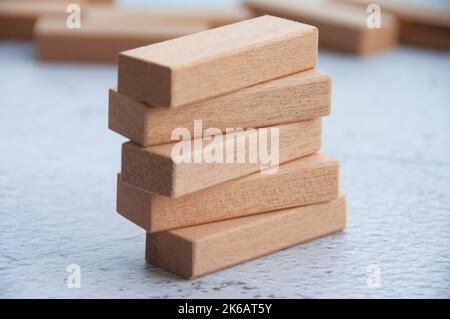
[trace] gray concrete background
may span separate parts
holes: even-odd
[[[144,263],[144,232],[115,213],[115,178],[120,166],[120,145],[125,139],[107,130],[107,89],[116,83],[116,67],[107,65],[45,64],[34,61],[32,43],[0,42],[0,297],[83,298],[92,297],[157,298],[274,297],[313,298],[378,297],[450,297],[450,55],[416,48],[398,47],[367,59],[320,51],[319,67],[333,77],[333,114],[324,120],[323,150],[341,160],[341,187],[348,197],[348,227],[345,232],[310,242],[191,281],[184,280]],[[81,289],[66,288],[67,268],[71,263],[81,266]],[[370,288],[367,283],[372,268],[381,267],[381,288]]]

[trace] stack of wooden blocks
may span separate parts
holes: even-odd
[[[339,164],[337,160],[319,151],[321,144],[321,117],[330,114],[331,78],[316,68],[318,32],[313,26],[271,16],[264,16],[124,52],[119,55],[117,90],[109,90],[109,128],[132,140],[122,145],[122,168],[118,176],[117,209],[119,213],[147,231],[146,261],[187,278],[199,276],[309,240],[344,229],[346,222],[346,205],[344,196],[339,193]],[[270,157],[280,164],[276,171],[272,162],[261,172],[261,157],[255,163],[248,160],[253,149],[249,136],[262,129],[278,133],[269,137],[271,142],[277,140],[277,149],[271,149]],[[240,138],[244,140],[244,162],[235,161],[241,154],[228,149]],[[175,132],[194,132],[190,140],[174,141]],[[202,158],[214,140],[213,161]],[[185,161],[173,158],[174,150],[181,147]],[[230,161],[222,161],[214,155],[224,152]],[[231,133],[229,128],[244,128]],[[200,146],[187,153],[192,145]],[[219,140],[220,132],[228,133]]]

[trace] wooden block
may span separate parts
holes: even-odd
[[[40,17],[35,28],[35,35],[37,46],[37,56],[43,60],[62,60],[96,62],[116,62],[119,52],[149,44],[162,41],[205,30],[207,29],[207,24],[202,22],[157,18],[142,12],[132,15],[127,12],[122,13],[118,10],[109,10],[98,17],[88,10],[87,16],[83,19],[81,28],[67,28],[65,18],[51,17]]]
[[[27,2],[32,3],[30,2],[37,3],[47,3],[51,2],[58,3],[64,2],[69,3],[80,3],[92,5],[102,5],[100,6],[106,5],[110,6],[110,5],[114,4],[115,0],[12,0],[15,2]],[[9,0],[0,0],[3,1],[11,1]]]
[[[107,4],[112,4],[113,0],[0,0],[0,39],[29,39],[33,38],[33,29],[38,18],[43,15],[52,16],[66,17],[70,14],[66,12],[68,5],[73,4],[77,4],[81,6],[81,11],[82,17],[91,4],[101,4],[105,9]]]
[[[253,17],[253,14],[248,10],[240,6],[216,7],[197,7],[191,6],[187,7],[151,7],[133,8],[111,7],[107,8],[103,7],[97,7],[91,6],[89,9],[89,14],[101,19],[103,15],[109,16],[107,15],[115,14],[119,11],[123,15],[135,16],[143,13],[152,19],[175,20],[174,21],[206,24],[210,28],[214,28],[248,19]]]
[[[230,180],[248,175],[258,171],[262,168],[261,157],[257,157],[255,161],[250,162],[250,154],[255,154],[259,150],[258,143],[264,140],[260,138],[249,141],[252,131],[241,133],[228,134],[220,138],[217,134],[212,142],[208,138],[182,141],[180,145],[186,150],[191,149],[190,163],[183,162],[179,163],[172,158],[172,149],[176,143],[154,146],[143,148],[132,142],[127,142],[122,145],[122,177],[125,182],[135,186],[157,194],[174,197],[178,197]],[[267,133],[269,143],[264,143],[268,148],[268,152],[275,164],[276,158],[282,163],[314,153],[319,150],[321,142],[321,118],[311,120],[269,127]],[[222,162],[218,161],[210,163],[209,159],[201,156],[208,155],[204,150],[211,143],[216,143],[217,154],[223,153]],[[271,153],[272,145],[271,135],[272,129],[278,129],[279,138],[278,156],[275,152]],[[230,160],[226,160],[225,156],[230,156]],[[239,163],[238,159],[245,159]],[[269,162],[266,167],[272,166]],[[231,149],[235,150],[233,155]]]
[[[365,8],[370,4],[378,4],[383,12],[387,12],[392,14],[398,18],[400,25],[400,41],[406,43],[436,49],[450,51],[450,10],[445,10],[422,7],[418,7],[410,4],[402,4],[394,1],[370,0],[338,0],[341,2],[357,5]]]
[[[183,8],[179,7],[155,8],[152,9],[153,14],[162,17],[174,17],[178,19],[202,21],[207,20],[209,28],[214,28],[234,23],[252,18],[253,14],[248,10],[240,6],[220,7],[205,7],[187,7]]]
[[[115,1],[113,0],[68,0],[73,2],[70,3],[75,3],[82,2],[86,4],[93,5],[110,5],[114,4]],[[31,1],[35,3],[50,2],[59,2],[66,1],[67,3],[67,0],[13,0],[16,1]]]
[[[123,182],[118,174],[117,199],[117,209],[118,213],[149,232],[155,232],[233,218],[241,217],[276,210],[330,201],[337,198],[339,191],[339,162],[333,158],[322,153],[316,154],[286,163],[281,166],[277,174],[267,175],[256,173],[246,177],[220,184],[198,192],[177,198],[171,198],[152,194]]]
[[[320,2],[314,2],[290,0],[246,0],[245,5],[258,15],[269,14],[313,25],[318,27],[320,33],[319,40],[319,45],[324,48],[356,54],[364,55],[376,52],[392,46],[396,43],[397,35],[397,23],[395,18],[388,14],[382,14],[382,27],[378,29],[374,28],[368,28],[366,22],[368,15],[365,10],[344,4],[324,1]]]
[[[80,0],[76,0],[72,1],[68,0],[55,1],[49,0],[44,1],[20,0],[2,0],[0,3],[0,38],[9,39],[31,39],[33,36],[33,28],[37,19],[41,15],[50,15],[63,16],[67,15],[66,10],[68,4],[73,3],[80,3]]]
[[[150,263],[186,278],[194,278],[295,245],[342,230],[346,227],[346,202],[343,194],[337,199],[326,203],[283,210],[275,212],[217,222],[151,234],[147,233],[146,248],[146,260]]]
[[[93,5],[110,5],[114,4],[115,1],[113,0],[83,0],[86,2]]]
[[[123,52],[119,55],[118,72],[118,92],[148,104],[170,107],[175,107],[219,95],[290,74],[313,68],[316,64],[317,50],[317,29],[311,26],[270,16],[264,16],[171,40]]]
[[[331,78],[323,72],[314,69],[270,81],[214,98],[190,104],[178,109],[154,106],[150,106],[118,93],[114,90],[109,91],[109,128],[143,146],[157,145],[171,142],[171,132],[178,127],[184,127],[192,131],[194,120],[201,118],[205,127],[217,127],[223,132],[229,127],[255,128],[274,125],[326,116],[330,113],[331,87]]]

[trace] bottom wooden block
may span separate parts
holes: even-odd
[[[150,263],[186,278],[191,278],[199,276],[215,271],[319,237],[339,231],[344,229],[346,224],[346,205],[345,196],[341,194],[338,199],[326,203],[283,210],[252,216],[233,219],[156,233],[147,233],[146,248],[146,260]]]

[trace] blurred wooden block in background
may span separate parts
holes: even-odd
[[[66,10],[68,4],[72,3],[77,3],[80,1],[60,0],[62,1],[48,0],[44,1],[24,0],[0,0],[0,38],[13,39],[31,39],[33,36],[33,28],[39,16],[44,15],[54,15],[63,17],[67,15]]]
[[[406,43],[414,45],[443,50],[450,51],[450,11],[448,10],[426,7],[418,7],[413,4],[400,3],[393,1],[371,0],[338,0],[341,2],[356,5],[364,8],[371,4],[378,4],[383,12],[387,12],[392,14],[398,18],[400,25],[400,41]]]
[[[180,7],[174,6],[168,7],[150,6],[137,8],[93,6],[90,6],[89,10],[89,14],[99,19],[108,18],[113,15],[120,13],[126,20],[127,16],[131,18],[140,14],[143,14],[151,19],[164,20],[169,20],[181,22],[206,24],[210,28],[214,28],[248,19],[253,17],[253,14],[247,9],[240,6],[213,7],[203,6],[192,6]]]
[[[37,56],[42,60],[61,60],[95,62],[116,62],[119,52],[130,49],[162,41],[205,30],[209,27],[206,23],[184,20],[157,18],[142,12],[133,15],[125,10],[123,14],[120,10],[109,10],[98,17],[87,9],[87,14],[82,21],[81,28],[67,28],[65,18],[41,16],[35,26],[35,35],[37,46]]]
[[[82,2],[86,4],[95,5],[111,5],[115,3],[115,0],[14,0],[17,1],[31,1],[36,3],[49,2],[60,2],[65,1],[71,3],[78,3]]]
[[[141,147],[132,142],[122,143],[122,177],[124,182],[156,194],[173,197],[177,197],[198,191],[214,185],[251,174],[271,165],[264,166],[260,161],[259,152],[267,147],[268,159],[275,161],[278,153],[279,164],[298,158],[312,154],[319,150],[321,143],[321,118],[269,127],[261,130],[261,134],[257,134],[259,129],[248,130],[242,133],[236,133],[208,138],[182,141],[178,145],[184,150],[189,150],[189,155],[186,161],[177,163],[171,156],[172,152],[186,154],[185,152],[172,151],[176,143],[145,147]],[[214,142],[217,154],[223,153],[219,158],[223,163],[208,163],[209,160],[202,156],[210,154],[207,146]],[[279,144],[275,145],[275,135],[279,135]],[[257,157],[254,162],[250,162],[251,154]],[[263,142],[263,135],[267,136],[267,143]],[[230,160],[226,160],[225,156],[230,156]],[[245,161],[238,162],[239,157]]]
[[[100,5],[99,8],[108,8],[115,2],[112,0],[0,0],[0,39],[4,38],[9,39],[33,39],[33,29],[38,18],[43,15],[50,16],[68,17],[70,13],[65,12],[70,4],[78,4],[81,8],[81,14],[82,16],[90,5]]]
[[[186,278],[191,278],[203,275],[289,247],[304,242],[336,232],[344,229],[346,225],[346,202],[343,194],[337,199],[326,203],[289,209],[268,213],[234,219],[151,234],[147,233],[146,250],[146,260],[150,263]]]
[[[148,104],[170,107],[176,107],[223,94],[269,80],[313,68],[317,58],[317,29],[311,26],[275,17],[266,16],[248,20],[164,42],[123,52],[119,55],[118,72],[118,92]]]
[[[370,54],[387,48],[392,46],[396,43],[398,30],[396,19],[392,15],[386,14],[382,14],[382,28],[372,28],[367,27],[366,21],[369,15],[364,9],[344,4],[325,1],[321,1],[314,3],[310,1],[282,0],[244,0],[245,6],[249,8],[257,15],[269,14],[316,26],[319,30],[319,45],[324,48],[350,53],[364,55]]]
[[[143,146],[148,146],[166,143],[171,143],[171,133],[175,128],[183,127],[193,131],[193,124],[195,119],[202,119],[204,127],[212,127],[219,128],[222,132],[231,127],[254,128],[304,120],[325,116],[330,113],[331,88],[331,78],[321,70],[315,69],[298,73],[246,88],[210,99],[192,103],[181,108],[170,108],[154,106],[150,106],[118,93],[114,90],[110,90],[109,97],[109,128]]]
[[[240,217],[276,210],[330,201],[338,197],[339,189],[339,161],[323,153],[318,153],[281,165],[276,175],[266,175],[258,173],[214,186],[204,190],[177,198],[171,198],[152,194],[123,182],[119,173],[117,183],[117,209],[118,213],[149,232],[154,232],[200,224],[221,220]]]
[[[115,3],[115,0],[82,0],[90,4],[97,5],[111,5]],[[58,1],[60,0],[56,0]]]

